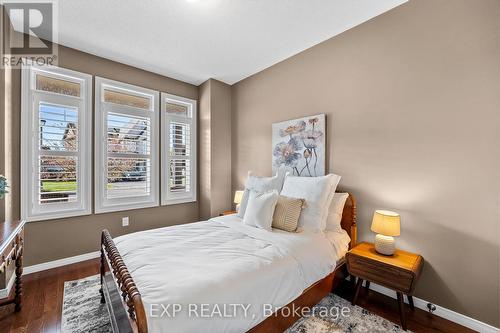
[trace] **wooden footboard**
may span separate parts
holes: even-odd
[[[100,270],[101,282],[101,303],[106,303],[110,316],[112,326],[114,332],[127,332],[148,333],[147,319],[141,296],[112,238],[107,230],[103,230],[101,238],[101,266]]]

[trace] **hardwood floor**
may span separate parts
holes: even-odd
[[[31,274],[23,277],[24,283],[23,308],[19,313],[14,313],[14,305],[10,305],[0,308],[0,332],[32,332],[36,333],[43,332],[60,332],[60,325],[64,282],[98,274],[99,261],[95,259],[42,272]],[[407,310],[408,329],[416,333],[421,332],[465,333],[473,331],[436,316],[431,315],[417,308],[414,312]],[[368,310],[396,323],[400,320],[396,301],[388,297],[372,291],[368,293],[363,289],[358,298],[358,304]],[[340,286],[336,293],[349,300],[353,297],[353,290],[348,282]]]
[[[23,276],[23,309],[19,312],[14,314],[14,306],[10,305],[0,308],[0,332],[27,332],[31,333],[48,332],[60,332],[60,325],[63,294],[64,282],[98,274],[99,263],[97,259],[74,264]]]

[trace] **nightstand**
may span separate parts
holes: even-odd
[[[232,214],[236,214],[237,212],[238,211],[228,210],[230,211],[225,211],[219,214],[219,216],[229,215]]]
[[[364,279],[366,282],[367,288],[369,288],[369,283],[373,282],[396,291],[402,328],[406,331],[406,324],[403,294],[407,295],[410,308],[414,309],[412,294],[422,269],[423,263],[423,259],[420,255],[400,250],[396,250],[393,256],[387,256],[380,254],[375,251],[374,244],[368,243],[360,243],[348,252],[346,256],[348,270],[351,275],[358,277],[355,294],[352,302],[353,306],[356,302]]]

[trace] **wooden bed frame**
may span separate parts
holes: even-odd
[[[101,240],[101,266],[100,270],[101,282],[101,303],[106,303],[114,332],[125,333],[148,333],[147,319],[140,293],[129,272],[108,231],[103,229]],[[313,284],[292,302],[261,322],[250,330],[251,333],[279,332],[284,331],[300,318],[298,315],[288,315],[285,308],[294,309],[313,306],[332,291],[347,275],[345,260],[343,258],[331,274]],[[355,246],[357,238],[356,213],[356,199],[350,194],[344,207],[341,225],[351,238],[349,248]]]

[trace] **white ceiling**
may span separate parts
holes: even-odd
[[[89,0],[59,0],[59,43],[63,45],[197,85],[211,78],[232,84],[393,8],[408,0]]]

